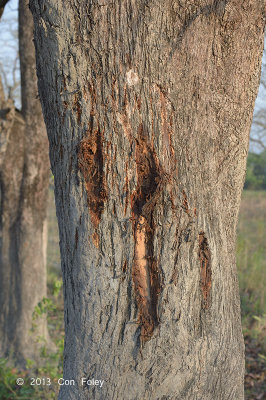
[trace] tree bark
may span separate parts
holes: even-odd
[[[239,295],[235,259],[235,238],[237,219],[244,178],[250,126],[259,80],[264,31],[263,6],[261,1],[194,1],[122,0],[111,2],[103,0],[66,2],[51,0],[44,2],[30,0],[30,6],[34,16],[39,89],[50,145],[50,157],[55,180],[56,203],[59,226],[65,302],[65,343],[64,378],[75,380],[75,385],[61,387],[59,399],[222,399],[243,399],[244,349],[240,317]],[[82,385],[82,378],[104,380],[104,386]]]
[[[34,359],[38,357],[37,346],[33,341],[40,336],[47,341],[48,335],[46,318],[40,318],[37,322],[38,326],[32,334],[32,314],[36,306],[46,295],[46,219],[49,171],[48,141],[40,103],[37,97],[37,80],[35,66],[35,53],[33,41],[33,19],[25,0],[19,2],[19,37],[22,99],[22,109],[21,114],[13,108],[15,116],[9,118],[12,127],[5,148],[1,145],[3,152],[1,171],[1,204],[0,227],[1,238],[0,247],[0,299],[1,313],[0,326],[1,346],[0,350],[1,356],[13,357],[18,365],[24,365],[27,358]],[[7,129],[2,129],[1,136],[6,137]],[[3,123],[7,124],[7,117],[3,116]]]

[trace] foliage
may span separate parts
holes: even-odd
[[[246,179],[245,183],[244,188],[250,190],[265,190],[266,188],[266,150],[258,154],[249,152],[251,153],[248,154],[247,164]]]
[[[43,298],[38,304],[35,308],[32,316],[33,320],[34,321],[40,317],[41,315],[45,314],[49,311],[53,311],[57,308],[56,307],[51,299],[47,298]]]
[[[62,377],[63,373],[63,355],[64,341],[62,303],[62,280],[53,272],[48,274],[48,289],[51,295],[47,298],[43,298],[35,308],[33,315],[33,323],[32,327],[33,331],[37,327],[38,319],[45,315],[47,316],[50,334],[55,344],[53,351],[49,350],[51,346],[47,344],[43,338],[37,339],[41,344],[39,352],[39,361],[27,360],[25,369],[21,371],[14,367],[11,362],[5,359],[0,359],[0,400],[11,400],[15,399],[20,400],[41,400],[56,399],[59,391],[58,379]],[[21,377],[24,381],[24,385],[18,385],[16,382]],[[40,378],[37,380],[32,378]]]

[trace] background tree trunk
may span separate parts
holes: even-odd
[[[46,221],[49,170],[48,141],[40,104],[37,98],[37,80],[35,68],[35,57],[33,39],[33,20],[26,1],[19,1],[19,38],[22,100],[22,109],[21,114],[13,108],[16,117],[12,119],[13,126],[10,132],[6,150],[3,155],[3,161],[1,169],[1,212],[0,229],[1,233],[0,252],[0,298],[1,316],[0,323],[1,349],[1,356],[12,355],[18,364],[23,364],[27,358],[33,359],[38,356],[34,340],[39,336],[48,339],[47,323],[45,318],[39,318],[35,332],[31,333],[32,323],[32,314],[36,305],[46,296],[46,244],[47,240]],[[6,135],[4,129],[0,136]]]
[[[4,10],[5,7],[9,0],[0,0],[0,18],[2,17]]]
[[[39,89],[49,136],[51,161],[55,179],[56,206],[59,224],[65,303],[65,347],[64,378],[75,379],[76,386],[62,386],[59,399],[227,399],[243,399],[244,349],[241,327],[237,275],[235,261],[235,230],[244,176],[250,126],[259,80],[264,28],[262,2],[258,0],[240,2],[236,0],[207,3],[203,1],[93,1],[77,1],[73,4],[61,1],[49,0],[44,3],[30,0],[34,17]],[[81,385],[81,378],[105,380],[103,387]]]

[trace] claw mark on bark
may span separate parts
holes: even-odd
[[[200,262],[200,283],[203,299],[203,308],[206,309],[208,308],[210,304],[211,284],[212,275],[211,268],[211,254],[208,245],[207,239],[204,232],[202,230],[199,234],[199,249],[198,254]]]
[[[95,228],[95,232],[93,236],[94,244],[98,247],[99,238],[98,237],[97,228],[99,224],[104,207],[104,203],[107,198],[106,183],[103,168],[103,141],[102,134],[99,129],[92,131],[90,135],[86,137],[80,142],[78,150],[78,165],[84,178],[87,195],[88,206],[90,211],[91,220]]]
[[[153,240],[155,227],[154,226],[152,213],[161,190],[161,172],[159,164],[153,149],[147,144],[147,138],[144,137],[142,124],[139,129],[138,137],[136,141],[137,186],[137,190],[132,197],[132,209],[134,237],[135,245],[132,275],[139,315],[139,322],[141,326],[141,341],[145,342],[149,340],[153,334],[155,328],[158,324],[157,304],[161,286],[160,278],[156,261],[154,257]]]

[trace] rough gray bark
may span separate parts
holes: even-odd
[[[243,400],[244,347],[241,329],[238,287],[235,259],[235,230],[244,176],[250,126],[259,80],[264,28],[263,4],[260,0],[240,1],[160,1],[120,0],[113,2],[103,0],[66,2],[59,0],[31,1],[30,6],[34,16],[39,88],[50,145],[50,155],[55,181],[56,206],[59,225],[65,304],[65,345],[64,378],[75,380],[75,385],[61,387],[59,399],[166,399]],[[82,378],[105,380],[102,388],[81,384]]]
[[[33,19],[25,0],[19,2],[19,37],[22,99],[22,113],[14,110],[14,105],[10,105],[10,112],[4,113],[2,105],[1,135],[1,171],[0,177],[1,193],[0,226],[0,306],[1,310],[0,325],[1,344],[0,349],[1,356],[13,357],[17,364],[24,364],[27,358],[34,359],[38,356],[37,347],[34,341],[39,335],[48,340],[47,322],[45,318],[38,319],[38,326],[34,333],[30,332],[32,325],[32,314],[35,307],[42,298],[46,296],[46,218],[49,170],[48,141],[40,104],[37,98],[37,80],[35,66],[35,54],[33,40]],[[10,129],[6,130],[9,122]],[[5,137],[4,147],[2,141]]]

